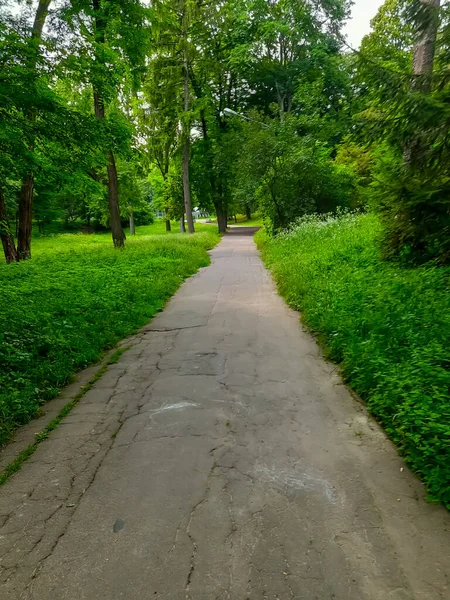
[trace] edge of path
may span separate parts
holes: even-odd
[[[115,364],[123,353],[130,348],[137,339],[159,313],[158,312],[148,319],[147,323],[116,344],[111,348],[104,351],[100,359],[84,369],[73,374],[71,383],[63,387],[58,396],[44,403],[38,416],[34,418],[29,422],[16,429],[13,436],[0,450],[0,487],[10,479],[34,453],[41,442],[48,438],[50,434],[82,399],[92,387],[107,371],[109,366]],[[183,283],[198,274],[201,270],[210,266],[204,267],[200,267],[195,273],[181,281],[180,285],[166,301],[161,312]],[[253,228],[252,236],[259,228]],[[220,243],[221,235],[217,242]],[[207,250],[209,256],[211,250]]]

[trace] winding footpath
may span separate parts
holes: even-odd
[[[450,517],[442,507],[425,504],[422,486],[406,468],[389,441],[341,381],[334,367],[323,360],[314,340],[300,326],[298,314],[287,308],[263,265],[249,231],[242,228],[225,237],[212,252],[212,264],[184,283],[164,311],[127,343],[130,347],[106,373],[0,492],[0,599],[5,600],[430,600],[450,599]]]

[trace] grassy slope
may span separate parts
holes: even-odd
[[[184,279],[210,262],[206,251],[220,239],[211,226],[198,226],[196,236],[176,234],[165,235],[163,222],[138,229],[136,237],[128,240],[125,252],[113,250],[110,234],[89,235],[68,234],[36,239],[33,245],[33,260],[13,265],[0,264],[0,444],[7,440],[14,428],[36,415],[40,404],[56,395],[73,373],[99,358],[100,353],[140,327],[159,311]]]
[[[381,226],[373,215],[330,220],[324,224],[313,222],[303,224],[290,234],[269,240],[263,230],[256,235],[265,261],[271,269],[282,294],[293,307],[302,311],[302,319],[319,337],[331,359],[341,364],[344,377],[366,401],[372,413],[379,419],[410,465],[425,481],[431,499],[443,501],[450,509],[450,296],[448,286],[450,269],[430,266],[408,269],[381,261],[377,249]]]

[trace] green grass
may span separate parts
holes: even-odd
[[[20,470],[22,466],[34,453],[41,442],[48,438],[49,435],[72,410],[78,403],[81,399],[103,375],[107,371],[108,365],[116,363],[120,357],[128,348],[122,348],[115,351],[106,363],[100,368],[86,385],[82,386],[79,392],[74,396],[72,400],[63,407],[55,418],[51,420],[41,432],[35,434],[34,441],[21,451],[12,462],[8,464],[4,470],[0,474],[0,486],[6,483],[16,472]]]
[[[245,215],[237,215],[237,224],[233,217],[228,218],[228,226],[258,226],[262,227],[264,223],[263,222],[263,218],[258,212],[252,216],[252,219],[248,220]],[[216,223],[218,219],[214,218],[211,218],[211,223]]]
[[[199,225],[197,235],[165,234],[164,223],[156,223],[150,226],[138,228],[136,237],[128,238],[125,251],[113,250],[110,234],[67,234],[35,238],[32,249],[33,260],[11,265],[0,264],[0,444],[7,441],[16,427],[27,422],[39,413],[39,408],[45,401],[54,398],[75,372],[97,360],[102,352],[139,328],[158,312],[184,279],[209,263],[207,250],[215,245],[219,238],[211,226]]]
[[[238,215],[238,223],[236,224],[235,225],[234,221],[229,221],[229,224],[233,225],[244,226],[258,226],[262,227],[264,223],[263,224],[263,220],[262,216],[254,215],[251,220],[247,220],[245,216],[243,216],[240,219]]]
[[[367,403],[370,410],[382,424],[410,466],[425,482],[430,500],[441,501],[450,509],[450,318],[449,269],[428,264],[419,268],[403,268],[398,264],[383,262],[379,257],[380,224],[374,215],[355,216],[348,215],[341,218],[309,219],[298,224],[291,232],[269,239],[264,231],[258,232],[256,238],[266,263],[272,271],[282,294],[290,305],[302,312],[302,319],[318,337],[330,359],[341,365],[344,378]]]

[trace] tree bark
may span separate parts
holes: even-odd
[[[131,210],[129,218],[130,228],[130,236],[134,236],[135,234],[135,229],[134,216],[134,212],[132,211]]]
[[[0,187],[0,236],[6,261],[8,264],[12,262],[18,261],[18,258],[13,236],[9,224],[7,216],[6,206],[2,189]]]
[[[424,25],[416,42],[414,47],[413,62],[413,75],[412,88],[427,92],[431,90],[433,68],[435,53],[439,17],[440,0],[420,0],[421,7],[423,11]]]
[[[184,213],[180,219],[180,232],[185,233],[186,231],[184,216]]]
[[[201,121],[203,137],[205,142],[207,157],[208,155],[208,168],[212,199],[216,213],[219,233],[225,233],[227,228],[227,222],[226,215],[224,215],[223,204],[223,197],[221,189],[221,185],[217,186],[213,166],[213,162],[210,156],[210,142],[208,134],[207,124],[204,111],[202,109],[201,114]]]
[[[48,12],[49,6],[52,0],[40,0],[37,8],[33,25],[32,34],[32,38],[40,40],[41,38],[43,29]]]
[[[107,169],[108,175],[108,198],[111,230],[113,243],[116,248],[123,248],[126,237],[122,228],[120,214],[118,192],[118,186],[117,171],[113,153],[110,150],[108,157],[108,165]]]
[[[165,222],[166,232],[171,232],[171,224],[170,219],[168,219],[166,218]]]
[[[32,204],[34,188],[34,177],[32,173],[29,173],[23,182],[20,192],[19,200],[18,223],[18,246],[17,250],[18,260],[31,259],[31,244],[32,222]]]
[[[426,94],[430,92],[432,87],[432,79],[436,42],[439,19],[440,0],[420,0],[421,7],[423,14],[418,16],[425,22],[414,46],[413,61],[413,77],[411,83],[411,90],[421,92]],[[409,166],[420,163],[422,155],[424,151],[424,145],[419,135],[415,135],[406,142],[404,147],[403,158],[404,165]]]
[[[246,219],[247,221],[251,220],[251,207],[248,205],[247,204],[245,208],[246,214]]]
[[[221,203],[217,203],[215,206],[219,233],[226,233],[227,227],[227,223],[226,216],[222,208]]]
[[[183,188],[185,209],[189,233],[194,233],[194,225],[192,213],[191,197],[190,193],[189,174],[190,146],[190,137],[189,124],[187,123],[183,126],[185,127],[184,138],[183,165]],[[189,77],[187,61],[185,58],[184,67],[184,104],[185,116],[186,118],[189,108],[189,94],[188,83]]]
[[[111,149],[107,153],[108,162],[107,164],[108,186],[108,201],[110,220],[110,224],[113,242],[115,248],[123,248],[126,237],[122,228],[120,216],[117,170],[113,153]],[[105,15],[101,13],[101,5],[100,0],[93,0],[93,6],[95,13],[95,41],[99,44],[105,44],[105,31],[107,23]],[[101,119],[105,119],[105,109],[100,88],[99,90],[93,83],[94,110],[96,118]]]
[[[123,248],[126,237],[121,224],[118,191],[118,185],[117,170],[113,153],[110,149],[108,153],[107,175],[108,177],[108,201],[110,221],[110,226],[112,235],[113,243],[116,248]],[[105,119],[105,110],[102,100],[98,91],[94,90],[94,107],[96,119]]]
[[[19,195],[19,212],[18,237],[17,260],[27,259],[31,258],[32,207],[34,188],[34,175],[30,170],[24,178]],[[40,0],[37,7],[31,35],[31,39],[36,45],[36,53],[38,50],[37,46],[42,38],[42,33],[51,0]],[[37,115],[31,111],[27,116],[28,120],[35,121]],[[36,67],[36,59],[32,57],[33,64],[32,67]],[[33,147],[29,148],[32,152]]]

